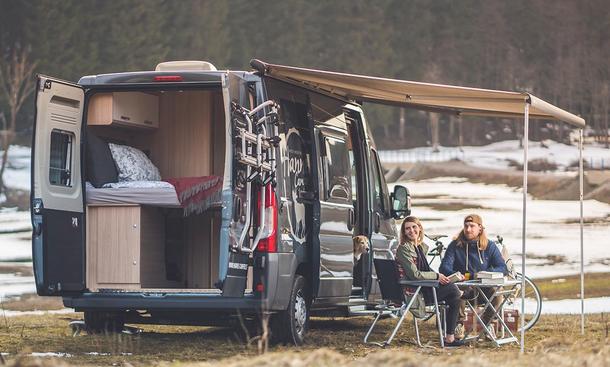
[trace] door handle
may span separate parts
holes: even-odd
[[[348,214],[347,227],[349,231],[352,231],[354,226],[355,220],[354,209],[350,208],[349,210],[348,208]]]

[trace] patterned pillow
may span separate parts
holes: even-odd
[[[160,181],[161,177],[158,169],[142,151],[136,148],[128,146],[109,143],[110,150],[118,171],[118,178],[119,182],[130,181]]]

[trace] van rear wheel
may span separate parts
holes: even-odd
[[[274,341],[286,344],[303,345],[305,338],[309,325],[309,314],[310,300],[307,290],[305,278],[300,275],[296,275],[292,287],[289,304],[286,310],[273,315],[271,322],[272,337]]]
[[[123,330],[125,322],[125,316],[123,312],[90,311],[84,311],[84,317],[85,325],[87,332],[91,334],[110,333],[117,333]]]

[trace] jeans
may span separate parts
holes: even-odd
[[[448,283],[450,284],[441,285],[436,289],[438,302],[444,301],[448,307],[446,314],[446,328],[447,326],[446,334],[454,334],[460,310],[460,291],[456,285],[452,283]]]

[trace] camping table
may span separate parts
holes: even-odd
[[[482,330],[477,337],[466,339],[479,339],[485,332],[496,346],[513,342],[518,343],[518,339],[513,334],[504,321],[501,315],[501,311],[510,294],[514,292],[514,288],[522,283],[517,280],[505,280],[501,283],[495,284],[484,284],[479,280],[469,280],[455,283],[459,288],[467,287],[471,287],[475,289],[477,295],[474,299],[478,299],[478,294],[482,296],[485,301],[483,307],[483,314],[490,307],[501,326],[501,333],[495,334],[491,334],[489,324],[493,318],[487,323],[483,321],[476,311],[476,307],[471,302],[471,300],[466,300],[466,303],[472,311],[478,322],[482,326]],[[497,297],[503,297],[499,307],[495,308],[492,302]],[[489,297],[483,293],[483,289],[493,289],[492,293]],[[501,338],[496,336],[501,334]]]

